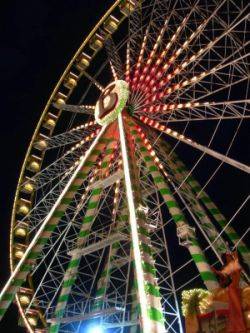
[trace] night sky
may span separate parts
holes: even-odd
[[[8,251],[9,247],[9,232],[12,206],[14,198],[15,190],[25,153],[35,127],[40,117],[41,112],[53,88],[73,55],[92,28],[113,2],[112,0],[99,1],[91,0],[56,0],[14,1],[1,1],[0,8],[0,24],[1,44],[0,48],[1,96],[1,111],[2,119],[0,123],[1,147],[1,162],[0,185],[1,189],[0,200],[1,209],[0,238],[1,253],[0,258],[0,282],[1,288],[9,275]],[[0,332],[16,333],[25,331],[17,327],[17,311],[13,305],[0,325]]]
[[[114,1],[110,0],[34,0],[22,1],[2,0],[0,7],[0,48],[1,112],[0,133],[1,139],[0,208],[0,288],[4,285],[9,273],[8,253],[9,249],[9,232],[12,206],[17,182],[24,156],[35,127],[40,117],[41,112],[51,92],[64,69],[85,37],[98,20]],[[230,204],[232,199],[228,193],[228,184],[227,180],[231,180],[232,186],[238,190],[242,188],[242,193],[247,193],[247,183],[245,177],[241,177],[237,171],[225,168],[226,181],[219,184],[213,194],[223,206],[222,198],[218,193],[218,188],[227,195],[224,205],[225,211]],[[244,124],[242,131],[242,136],[237,139],[238,146],[232,152],[233,157],[245,163],[249,158],[249,141],[247,145],[247,128]],[[0,324],[0,332],[16,333],[25,331],[17,327],[17,312],[15,306],[12,306],[3,320]],[[247,223],[244,218],[243,224]]]

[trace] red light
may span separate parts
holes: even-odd
[[[162,99],[164,96],[165,95],[163,91],[159,93],[159,99]]]
[[[157,94],[153,95],[152,101],[155,102],[157,98]]]
[[[161,108],[161,105],[157,105],[156,110],[156,112],[159,112]]]
[[[156,71],[156,66],[154,66],[153,68],[152,66],[151,73],[153,73],[153,75]]]
[[[163,72],[164,71],[158,71],[157,75],[156,76],[157,80],[158,79],[162,76]]]

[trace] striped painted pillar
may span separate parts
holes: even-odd
[[[203,191],[201,194],[200,198],[203,203],[214,218],[215,220],[220,226],[223,230],[225,228],[224,232],[233,244],[237,246],[237,249],[242,256],[243,259],[248,266],[250,266],[250,250],[244,242],[243,240],[240,240],[240,237],[233,227],[229,225],[227,226],[226,226],[228,222],[227,221],[225,217],[218,208],[208,195]],[[200,190],[196,192],[199,193],[201,189],[200,187]],[[196,184],[196,188],[197,190],[197,186]]]
[[[140,243],[142,248],[148,255],[147,262],[144,262],[144,274],[146,274],[149,270],[151,274],[148,281],[145,284],[145,288],[148,295],[153,305],[151,308],[153,313],[149,313],[151,317],[159,321],[158,327],[152,332],[161,332],[162,328],[162,324],[164,321],[161,302],[162,296],[160,292],[160,288],[158,287],[157,276],[155,266],[155,261],[153,255],[152,247],[150,245],[150,235],[147,229],[144,225],[140,227],[141,231],[144,236],[144,243]],[[141,309],[137,292],[138,287],[137,281],[134,273],[134,280],[131,291],[132,293],[131,316],[131,321],[140,321],[140,317]],[[143,330],[141,324],[131,326],[129,333],[143,333]],[[134,261],[132,261],[132,267],[135,269]],[[153,310],[158,308],[158,311]],[[158,328],[161,331],[157,331]],[[165,332],[165,330],[162,331]]]
[[[227,221],[225,217],[206,192],[202,190],[200,185],[197,180],[195,180],[193,176],[189,175],[187,179],[187,183],[188,183],[195,194],[199,194],[199,198],[221,228],[224,229],[227,223]],[[234,245],[238,244],[236,245],[238,250],[242,256],[244,261],[250,266],[250,250],[244,242],[240,238],[232,226],[228,225],[224,231],[226,235]],[[175,152],[173,155],[175,163],[177,167],[177,172],[182,175],[182,179],[187,177],[188,171],[184,164],[179,158]]]
[[[64,276],[62,287],[57,303],[55,314],[56,318],[61,318],[63,315],[73,286],[77,277],[78,269],[82,255],[75,252],[72,256]],[[95,218],[102,192],[102,188],[94,188],[91,192],[90,198],[87,207],[85,215],[82,221],[82,225],[80,231],[78,235],[77,244],[77,248],[82,248],[84,245],[90,234],[91,228]],[[102,146],[100,151],[104,150],[106,143],[107,145],[104,157],[100,167],[101,174],[107,170],[107,162],[110,158],[114,151],[114,147],[116,144],[116,140],[106,139],[108,140],[102,140],[103,142]],[[51,324],[49,331],[51,333],[57,333],[61,325],[57,323],[55,324]]]
[[[72,256],[65,273],[61,291],[58,299],[56,308],[55,315],[58,318],[62,317],[70,295],[72,287],[74,284],[77,277],[78,268],[80,263],[81,258],[81,254],[74,254]],[[90,233],[91,226],[94,220],[96,211],[98,206],[102,191],[101,187],[96,189],[92,190],[85,215],[82,222],[83,222],[80,232],[78,236],[77,247],[81,247],[83,245]],[[51,324],[49,332],[54,333],[59,331],[60,324]]]
[[[227,251],[227,246],[225,242],[219,234],[219,233],[214,226],[211,220],[208,216],[203,208],[200,204],[197,199],[193,198],[191,201],[194,213],[200,222],[201,225],[204,231],[207,235],[211,244],[212,245],[219,256]],[[189,194],[192,191],[188,191]]]
[[[104,298],[107,292],[108,284],[114,267],[115,267],[114,263],[117,252],[121,247],[122,246],[121,241],[117,241],[112,244],[109,252],[109,256],[106,261],[105,265],[100,278],[97,284],[96,298],[97,298],[95,303],[94,306],[95,309],[101,309],[103,306],[104,302]],[[110,228],[116,231],[114,232],[118,232],[127,233],[128,231],[128,219],[127,208],[123,208],[118,216],[115,225]]]
[[[138,132],[134,122],[129,121],[129,125],[131,129],[131,134],[134,136],[137,143],[142,157],[152,177],[154,182],[162,196],[168,208],[170,214],[174,220],[176,224],[178,230],[182,230],[183,237],[188,236],[189,240],[186,245],[195,264],[199,272],[202,279],[208,290],[213,290],[219,288],[219,285],[215,275],[212,271],[210,266],[199,245],[198,241],[195,236],[194,232],[191,231],[187,223],[184,215],[181,210],[165,180],[159,170],[153,158],[150,154],[147,147],[144,145],[143,141]]]
[[[195,196],[189,183],[185,182],[182,186],[182,190],[187,194],[189,202],[192,206],[194,213],[200,222],[209,239],[211,243],[214,247],[217,253],[220,254],[227,252],[227,246],[225,242],[222,237],[218,237],[219,233],[214,226],[211,220],[204,209],[200,204],[198,200]],[[182,173],[177,167],[175,163],[170,159],[168,159],[168,164],[170,167],[173,174],[177,180],[181,183],[185,177]]]
[[[152,248],[150,244],[150,237],[148,232],[144,225],[140,225],[140,231],[143,236],[140,246],[141,250],[147,254],[144,258],[143,266],[144,276],[146,276],[145,283],[145,288],[148,298],[148,302],[150,306],[148,310],[148,314],[150,318],[154,323],[152,332],[156,333],[161,332],[165,332],[163,311],[161,303],[162,295],[161,295],[157,280],[157,275],[155,267],[155,261],[153,257],[153,253]],[[134,280],[132,288],[132,292],[131,317],[131,321],[140,321],[141,306],[140,305],[138,295],[138,284],[134,273]],[[141,324],[135,325],[130,328],[130,333],[143,333],[142,325]],[[133,260],[132,265],[135,270],[135,265]]]
[[[137,287],[135,281],[135,275],[134,278],[134,282],[131,290],[132,294],[131,314],[131,321],[133,322],[137,322],[140,315],[140,308],[139,301],[137,295]],[[129,333],[143,333],[141,326],[142,325],[135,325],[131,327]]]
[[[127,255],[129,255],[130,265],[130,269],[134,270],[132,275],[134,283],[133,283],[131,291],[133,294],[132,298],[132,302],[130,310],[130,320],[133,321],[138,321],[138,319],[140,315],[140,308],[138,296],[136,287],[134,269],[135,265],[133,258],[130,259],[130,254]],[[121,225],[120,231],[126,233],[130,234],[129,220],[128,209],[124,208],[119,216],[118,217],[120,227]],[[136,326],[131,326],[129,330],[129,333],[143,333],[141,325],[134,325]],[[112,271],[115,267],[114,260],[115,262],[115,255],[111,257],[110,274],[111,276]],[[121,247],[121,243],[119,242],[113,244],[117,251]],[[132,251],[132,243],[130,243],[130,251]]]
[[[127,207],[126,207],[122,209],[120,213],[117,217],[117,229],[121,232],[129,235],[130,231],[129,222],[129,218],[128,211]],[[135,277],[133,277],[134,281],[131,292],[132,290],[133,294],[132,301],[130,312],[130,319],[133,321],[137,321],[139,316],[139,304],[136,287],[135,281]],[[107,280],[109,280],[111,276],[113,269],[117,266],[115,265],[116,255],[117,251],[121,248],[122,248],[122,246],[121,242],[116,242],[112,244],[112,247],[110,255],[110,268],[106,275],[104,272],[103,275],[105,275]],[[142,328],[137,325],[136,326],[132,326],[129,331],[131,333],[142,333]],[[133,270],[135,265],[133,259],[130,264],[130,267],[133,267]],[[132,242],[130,245],[130,252],[132,249]]]
[[[133,252],[133,256],[135,260],[135,276],[138,277],[138,270],[142,269],[143,279],[142,281],[136,281],[138,286],[137,291],[138,291],[137,296],[140,303],[140,316],[142,331],[144,332],[157,333],[161,333],[165,332],[163,309],[161,303],[161,297],[157,283],[155,263],[152,253],[150,237],[149,236],[146,225],[146,216],[143,207],[143,200],[138,176],[139,177],[136,158],[135,157],[135,148],[134,141],[125,123],[125,128],[126,146],[132,190],[133,200],[135,207],[135,214],[137,226],[137,230],[138,244],[134,244],[135,235],[132,234],[133,230],[132,222],[130,220],[131,226],[131,233]],[[140,257],[140,263],[141,267],[138,267],[138,254]],[[139,245],[139,249],[135,250],[134,248]],[[139,250],[139,254],[135,252]],[[126,199],[131,200],[131,197]]]
[[[108,285],[110,273],[110,267],[111,257],[115,254],[114,250],[113,243],[109,249],[109,253],[105,259],[105,265],[97,284],[96,295],[96,299],[93,308],[96,309],[102,309],[104,302],[104,298],[107,292]],[[116,215],[119,202],[118,200],[119,198],[120,181],[119,180],[116,184],[115,189],[113,205],[112,217],[113,221],[110,227],[110,233],[113,231],[117,231],[117,226]]]
[[[105,134],[101,133],[96,139],[97,140],[86,154],[87,159],[83,159],[75,173],[72,177],[65,190],[62,194],[62,198],[55,204],[47,218],[48,220],[44,222],[45,226],[34,245],[28,254],[27,258],[20,266],[20,268],[8,287],[1,297],[0,302],[0,321],[13,300],[19,289],[26,280],[26,279],[36,262],[36,260],[40,255],[44,246],[57,226],[60,220],[73,198],[75,193],[82,185],[84,180],[87,176],[93,166],[94,162],[101,152],[103,144],[101,142],[101,134],[105,137],[110,132],[111,125]]]

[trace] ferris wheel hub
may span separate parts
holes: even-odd
[[[100,96],[96,104],[95,109],[95,118],[98,124],[102,125],[106,125],[112,122],[117,118],[119,114],[125,107],[128,100],[129,94],[129,86],[127,82],[122,80],[117,80],[110,83],[104,90]]]

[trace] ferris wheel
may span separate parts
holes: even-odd
[[[55,88],[43,112],[30,143],[20,175],[13,209],[10,243],[11,276],[0,295],[0,318],[2,318],[12,301],[16,301],[20,315],[20,323],[30,332],[42,333],[73,332],[151,333],[184,332],[180,301],[182,292],[194,288],[204,288],[211,292],[219,288],[219,282],[214,270],[223,264],[222,255],[230,249],[237,250],[245,265],[250,263],[250,252],[245,242],[247,229],[239,228],[241,210],[245,208],[248,197],[236,192],[228,182],[228,189],[238,205],[228,210],[232,215],[225,217],[222,210],[214,201],[210,193],[220,193],[226,171],[231,170],[234,177],[247,180],[250,168],[245,162],[231,157],[230,153],[249,117],[249,29],[249,3],[242,0],[146,0],[118,0],[105,14],[84,41],[69,64]],[[244,285],[250,282],[246,270],[242,269],[241,280]]]

